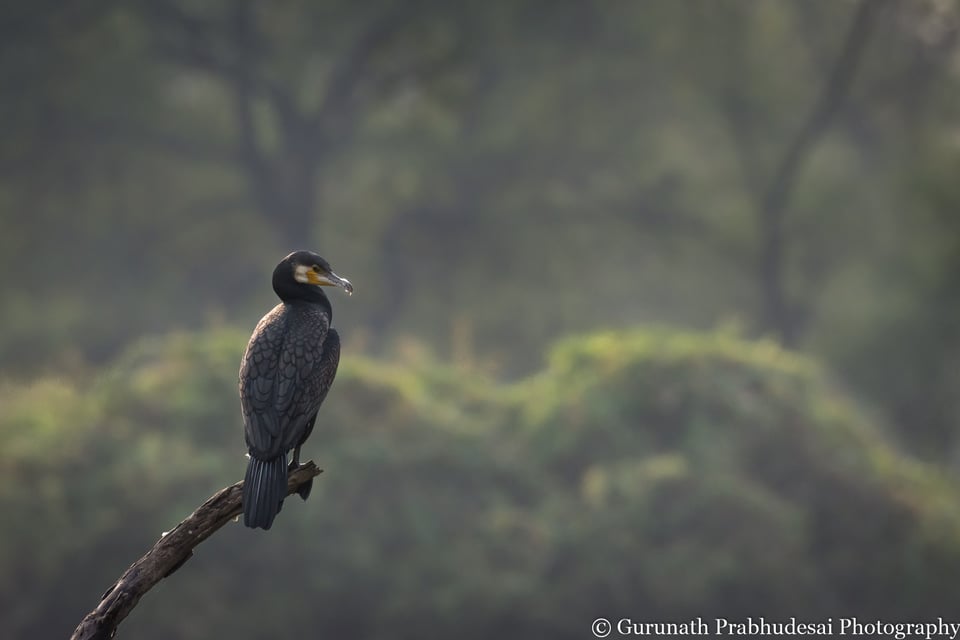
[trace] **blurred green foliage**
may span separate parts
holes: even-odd
[[[142,638],[269,637],[277,630],[352,637],[582,637],[595,616],[642,616],[649,620],[700,615],[789,617],[864,616],[914,620],[954,611],[960,603],[951,585],[960,567],[960,494],[943,472],[900,453],[812,361],[768,342],[751,343],[729,335],[646,329],[587,334],[559,342],[541,372],[509,386],[496,383],[473,368],[441,364],[411,348],[403,361],[347,357],[305,454],[325,468],[307,504],[291,498],[269,535],[231,524],[201,546],[187,565],[146,597],[124,625],[123,633]],[[140,340],[95,378],[77,382],[49,379],[0,389],[0,511],[0,604],[10,637],[63,637],[129,562],[215,490],[239,477],[244,466],[235,370],[246,336],[230,329]]]

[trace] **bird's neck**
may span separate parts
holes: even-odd
[[[318,306],[324,309],[332,321],[332,306],[327,296],[321,288],[314,286],[309,286],[297,292],[295,296],[280,296],[282,301],[286,304],[292,306],[305,305]]]

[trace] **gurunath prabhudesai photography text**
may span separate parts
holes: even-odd
[[[638,621],[630,618],[621,618],[614,624],[603,618],[599,618],[592,623],[595,637],[622,636],[723,636],[738,637],[775,636],[795,637],[802,636],[823,636],[890,637],[900,640],[908,638],[922,638],[929,640],[942,637],[955,640],[960,633],[960,622],[952,622],[939,617],[934,621],[898,621],[866,620],[855,617],[840,617],[821,620],[802,620],[792,617],[787,620],[771,620],[761,617],[733,620],[725,618],[696,618],[683,622]]]

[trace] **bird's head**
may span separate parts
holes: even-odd
[[[353,292],[353,285],[346,279],[336,274],[325,259],[313,252],[302,250],[293,252],[284,258],[277,266],[273,274],[273,283],[274,289],[281,299],[305,298],[311,297],[305,291],[313,290],[313,287],[330,286],[342,287],[351,296]]]

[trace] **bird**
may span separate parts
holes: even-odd
[[[288,471],[298,468],[301,447],[313,430],[318,411],[335,378],[340,356],[340,335],[331,327],[332,305],[321,287],[336,286],[352,296],[354,286],[346,279],[336,274],[326,260],[311,251],[300,250],[283,257],[272,273],[272,288],[281,301],[259,321],[251,336],[242,359],[239,375],[239,390],[246,443],[249,459],[242,491],[243,521],[248,528],[270,529],[286,495]],[[297,490],[302,499],[306,500],[312,486],[312,479]],[[288,468],[287,457],[292,449],[293,455]]]

